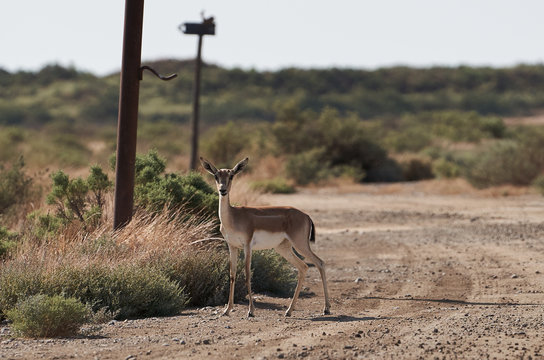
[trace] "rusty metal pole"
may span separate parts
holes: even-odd
[[[196,170],[198,165],[198,154],[199,132],[199,103],[200,91],[201,57],[201,52],[203,35],[199,35],[196,61],[195,62],[194,92],[193,99],[193,114],[191,122],[192,134],[191,147],[190,170]]]
[[[143,23],[144,0],[125,0],[125,7],[124,31],[123,42],[122,65],[120,83],[120,91],[118,123],[116,169],[116,176],[114,202],[114,228],[117,229],[127,224],[132,219],[135,168],[139,91],[139,82],[141,62],[142,31]]]

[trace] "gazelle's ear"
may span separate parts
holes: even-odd
[[[249,160],[250,159],[246,157],[245,159],[236,164],[234,168],[232,169],[233,175],[235,175],[242,171],[246,166]]]
[[[214,165],[213,165],[208,161],[202,157],[200,157],[200,161],[203,168],[211,174],[215,176],[215,175],[218,171]]]

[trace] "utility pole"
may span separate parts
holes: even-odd
[[[120,84],[120,91],[118,123],[116,169],[116,177],[114,201],[114,228],[116,229],[127,224],[132,219],[135,167],[139,89],[139,76],[141,63],[142,30],[143,22],[144,0],[126,0],[125,7],[122,65]]]
[[[134,192],[135,165],[137,132],[139,91],[139,82],[142,78],[142,73],[145,68],[163,80],[169,80],[177,76],[176,74],[165,77],[161,76],[154,70],[147,66],[141,67],[142,28],[143,24],[144,0],[125,0],[125,7],[124,32],[123,39],[122,66],[121,72],[118,123],[116,163],[116,174],[114,204],[114,228],[117,229],[125,225],[131,220],[134,202],[133,198]]]
[[[201,66],[201,53],[203,37],[205,35],[215,35],[215,26],[214,17],[204,18],[202,23],[184,23],[178,27],[185,34],[198,35],[198,39],[197,56],[195,62],[195,72],[193,88],[193,112],[191,120],[192,137],[191,138],[191,145],[190,170],[196,170],[198,162],[198,151],[199,129],[199,106],[200,88]]]

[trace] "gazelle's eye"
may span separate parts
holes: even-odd
[[[230,174],[232,175],[229,175],[229,180],[233,181],[232,180],[234,175]]]
[[[217,175],[214,175],[216,181],[219,181],[219,179]]]

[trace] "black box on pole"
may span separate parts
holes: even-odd
[[[202,23],[183,23],[181,27],[180,28],[184,34],[205,35],[215,35],[215,23],[211,22],[204,22]]]

